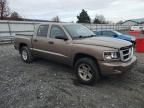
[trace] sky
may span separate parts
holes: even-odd
[[[95,19],[94,18],[97,14],[104,15],[107,21],[108,20],[114,22],[121,20],[125,21],[124,20],[140,18],[144,18],[144,0],[7,0],[11,11],[15,11],[19,13],[21,16],[25,18],[36,19],[51,20],[53,17],[58,16],[59,16],[60,20],[65,22],[69,22],[73,21],[76,22],[77,20],[76,16],[80,13],[82,9],[85,9],[91,18],[91,19]]]

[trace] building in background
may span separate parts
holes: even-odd
[[[140,18],[138,19],[134,19],[126,20],[125,23],[124,21],[122,25],[128,25],[133,26],[144,25],[144,18]]]

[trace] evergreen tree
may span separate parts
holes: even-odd
[[[87,15],[87,10],[86,12],[83,8],[82,11],[79,15],[80,16],[77,16],[78,21],[76,22],[79,23],[90,23],[90,18],[88,14]]]

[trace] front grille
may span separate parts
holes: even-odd
[[[122,47],[120,50],[120,55],[121,61],[127,61],[131,59],[133,55],[133,47],[131,46],[127,46],[129,47]]]

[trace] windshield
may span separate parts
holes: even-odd
[[[93,32],[86,27],[82,25],[76,24],[73,24],[69,25],[64,25],[65,30],[66,29],[73,39],[76,38],[84,38],[96,36]]]
[[[123,34],[117,31],[112,31],[115,33],[119,35],[121,35]]]

